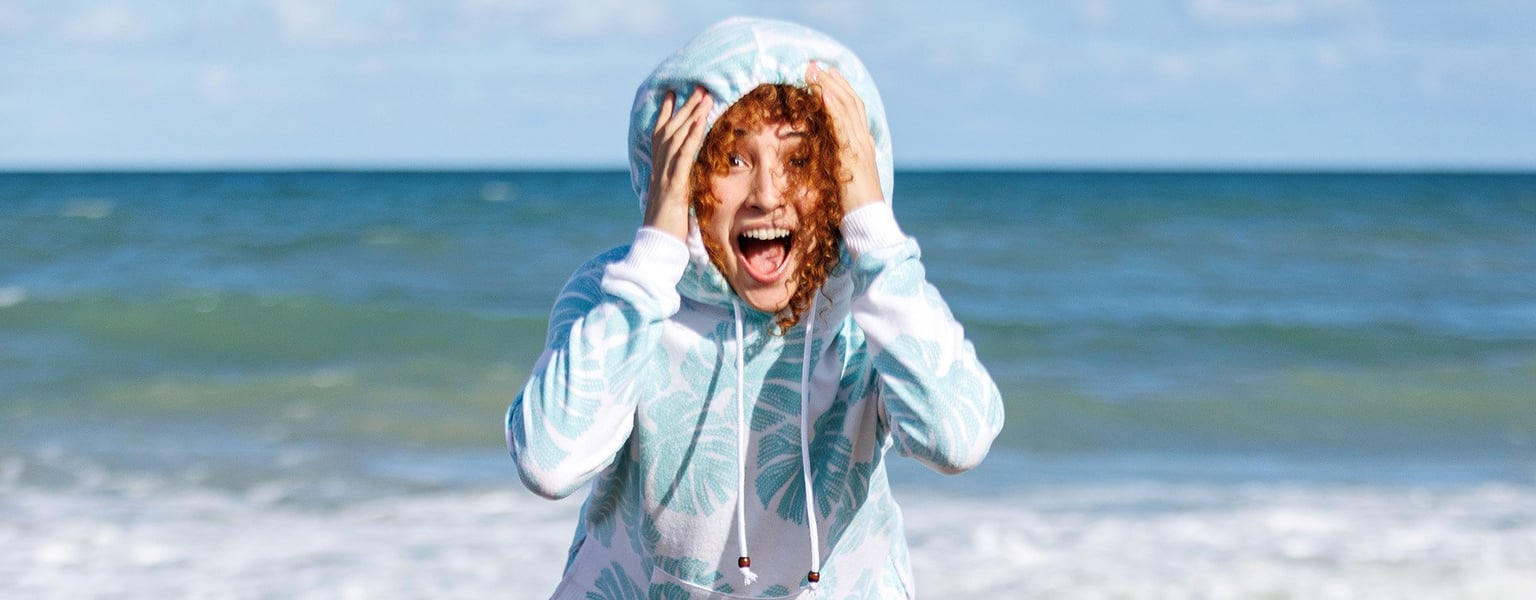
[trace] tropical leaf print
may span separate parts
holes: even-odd
[[[633,504],[629,485],[630,475],[633,471],[627,451],[621,451],[616,460],[615,464],[606,471],[595,486],[586,506],[584,522],[590,524],[589,533],[606,547],[612,545],[612,539],[619,522],[622,518],[621,511],[624,503]]]
[[[778,352],[780,359],[773,362],[764,375],[764,383],[753,406],[751,430],[760,434],[755,461],[759,471],[753,482],[758,498],[764,508],[772,508],[779,517],[799,525],[806,524],[800,441],[800,427],[801,399],[799,390],[804,341],[802,328],[798,343],[785,343]]]
[[[687,600],[690,595],[683,587],[673,582],[665,582],[658,584],[652,585],[649,591],[649,600]]]
[[[716,509],[732,498],[737,449],[734,428],[725,422],[711,421],[709,411],[689,393],[673,393],[653,404],[647,412],[647,420],[651,428],[645,441],[649,458],[650,484],[659,496],[659,504],[676,513],[696,516],[713,514]]]
[[[677,557],[659,556],[654,559],[656,567],[678,579],[703,587],[708,588],[723,579],[723,575],[710,564],[694,557]]]
[[[594,583],[593,590],[586,593],[587,600],[641,600],[645,597],[644,593],[618,562],[613,562],[610,567],[602,570],[598,578]]]
[[[874,360],[876,370],[881,374],[885,390],[896,397],[886,397],[886,407],[892,421],[904,434],[896,440],[903,453],[937,464],[953,462],[945,458],[968,456],[972,432],[982,431],[983,416],[976,412],[983,406],[980,383],[974,374],[962,369],[945,369],[937,342],[902,335],[891,343]],[[930,376],[943,373],[935,378]]]
[[[646,477],[660,498],[659,503],[672,512],[696,516],[712,514],[733,498],[737,457],[736,409],[728,394],[716,393],[720,378],[734,377],[734,366],[721,364],[718,342],[705,338],[686,354],[679,369],[685,381],[686,391],[677,391],[650,402],[646,410]],[[665,369],[654,369],[653,377],[664,377]],[[724,336],[725,328],[716,329],[716,340]]]
[[[765,508],[773,508],[779,517],[799,525],[805,525],[805,502],[800,454],[799,426],[787,424],[760,438],[757,459],[759,473],[754,482],[758,497]],[[773,504],[777,496],[779,502]]]
[[[882,275],[876,277],[872,282],[871,292],[894,297],[906,298],[916,296],[922,292],[925,286],[925,273],[921,264],[915,258],[903,261],[884,271]]]

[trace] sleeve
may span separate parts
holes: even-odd
[[[643,227],[621,260],[622,248],[587,263],[567,282],[552,310],[545,349],[533,367],[528,382],[507,410],[507,445],[527,488],[550,499],[566,498],[612,462],[631,434],[637,402],[636,383],[644,378],[646,362],[658,355],[663,321],[677,312],[681,300],[675,288],[688,263],[687,246],[664,232]]]
[[[851,309],[854,322],[864,331],[874,369],[881,410],[898,451],[944,473],[958,473],[979,465],[1004,424],[1004,410],[997,386],[976,356],[974,347],[934,286],[927,282],[917,243],[902,233],[888,203],[867,205],[846,215],[841,229],[853,264],[854,296]]]

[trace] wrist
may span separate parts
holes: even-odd
[[[689,219],[686,211],[667,210],[662,207],[653,212],[649,211],[642,224],[645,228],[653,229],[660,233],[664,233],[680,241],[686,241],[689,229]]]

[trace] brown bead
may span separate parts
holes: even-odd
[[[751,564],[750,558],[746,556],[738,557],[738,568],[750,568]]]
[[[807,576],[807,580],[811,583],[818,583],[821,577],[819,572],[815,571],[809,571]]]

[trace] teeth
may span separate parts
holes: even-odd
[[[745,231],[742,235],[749,238],[760,240],[771,240],[786,237],[791,234],[790,230],[782,228],[761,228]]]

